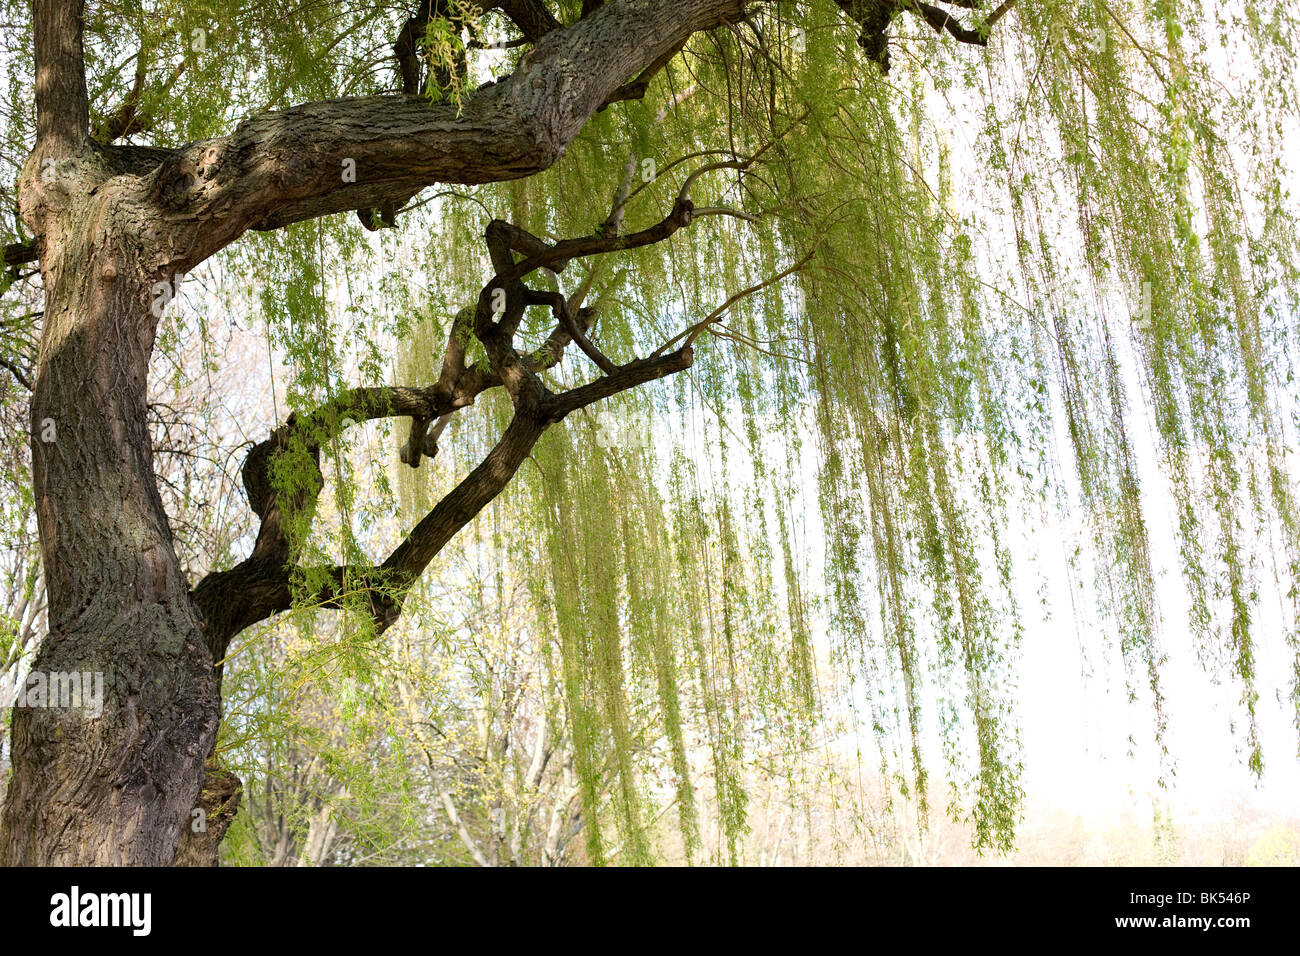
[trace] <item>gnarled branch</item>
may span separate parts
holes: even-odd
[[[487,457],[431,510],[379,566],[327,568],[306,578],[318,582],[314,593],[299,596],[324,607],[342,607],[362,592],[379,627],[386,628],[398,618],[405,595],[439,550],[507,485],[546,428],[575,411],[620,392],[690,367],[694,357],[689,343],[678,350],[616,365],[592,344],[586,334],[594,316],[590,309],[575,307],[587,285],[570,300],[560,293],[528,289],[522,280],[542,267],[559,273],[571,260],[660,242],[691,221],[693,206],[686,195],[696,176],[688,178],[668,216],[648,228],[625,235],[588,236],[548,243],[513,225],[495,219],[484,233],[496,274],[484,287],[476,307],[463,309],[453,319],[438,381],[429,387],[361,388],[349,390],[308,414],[293,416],[248,454],[243,474],[250,505],[262,522],[252,555],[233,569],[208,575],[193,591],[205,622],[205,638],[216,660],[224,658],[229,641],[239,631],[293,605],[295,566],[285,515],[313,506],[324,482],[319,469],[319,448],[355,421],[410,415],[413,427],[400,457],[413,467],[436,451],[437,436],[450,416],[490,387],[506,387],[516,411],[504,434]],[[604,372],[593,382],[556,394],[544,386],[538,374],[555,364],[574,341]],[[546,341],[534,351],[520,356],[512,341],[525,308],[548,306],[558,323]],[[313,472],[283,501],[270,473],[274,458],[296,447],[305,452]],[[484,346],[489,363],[465,364],[466,344],[471,331]],[[491,307],[497,289],[515,297],[500,314]]]

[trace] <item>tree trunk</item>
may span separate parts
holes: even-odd
[[[102,714],[75,707],[16,708],[13,723],[12,776],[0,830],[0,862],[12,865],[170,865],[197,799],[217,730],[219,704],[214,671],[188,587],[178,565],[152,468],[146,413],[147,370],[157,324],[152,306],[155,272],[135,255],[141,247],[125,240],[137,230],[121,227],[132,211],[113,201],[112,187],[95,196],[80,190],[75,175],[63,186],[74,199],[56,228],[47,229],[41,263],[46,293],[45,320],[31,408],[34,489],[49,599],[49,631],[33,664],[33,672],[103,674]]]

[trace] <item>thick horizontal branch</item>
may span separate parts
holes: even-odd
[[[314,103],[250,118],[230,136],[185,146],[159,168],[149,186],[169,225],[190,239],[190,247],[180,252],[181,266],[197,263],[250,228],[268,228],[355,208],[376,208],[437,182],[473,184],[507,180],[533,175],[553,164],[591,116],[621,85],[682,46],[692,34],[737,20],[745,7],[743,0],[613,0],[569,28],[547,31],[508,78],[469,94],[458,106],[407,95],[365,97]]]

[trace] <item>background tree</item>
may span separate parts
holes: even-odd
[[[1193,640],[1207,666],[1237,682],[1248,762],[1261,773],[1259,643],[1252,625],[1266,589],[1284,600],[1285,693],[1297,701],[1300,527],[1286,449],[1294,443],[1295,233],[1281,166],[1286,118],[1295,116],[1291,15],[1166,3],[750,3],[722,0],[428,4],[414,13],[377,4],[91,4],[35,0],[29,31],[12,5],[10,150],[22,220],[4,257],[44,297],[35,367],[5,356],[31,385],[31,466],[49,623],[33,668],[104,671],[108,693],[102,720],[53,709],[16,711],[0,861],[164,863],[213,861],[238,782],[215,761],[221,675],[236,636],[281,612],[343,611],[350,647],[395,626],[448,543],[513,481],[529,515],[504,551],[529,578],[538,625],[552,635],[589,860],[651,860],[655,822],[637,764],[644,707],[660,724],[684,848],[700,842],[686,729],[701,724],[723,858],[738,859],[749,826],[744,754],[763,740],[799,738],[828,693],[864,711],[884,768],[925,814],[933,792],[927,737],[940,738],[943,801],[982,847],[1009,845],[1022,799],[1013,690],[1021,624],[1010,518],[1080,508],[1097,547],[1095,596],[1136,698],[1148,701],[1163,740],[1162,646],[1142,474],[1157,465],[1170,485]],[[287,420],[249,450],[241,476],[259,527],[238,560],[218,553],[200,580],[185,574],[153,463],[147,380],[181,277],[208,261],[250,289],[288,369]],[[391,418],[410,419],[399,454],[409,473],[395,497],[357,481],[339,442]],[[419,235],[422,255],[378,284],[352,284],[349,269]],[[1135,441],[1131,394],[1148,395],[1155,453]],[[668,444],[675,432],[706,451],[702,460]],[[202,834],[186,826],[197,804],[214,823]],[[826,543],[821,567],[806,564],[811,541]],[[949,134],[964,117],[973,143]]]

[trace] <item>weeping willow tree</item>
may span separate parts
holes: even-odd
[[[469,527],[528,589],[531,626],[553,653],[544,685],[572,758],[587,860],[653,861],[665,800],[687,859],[702,846],[700,793],[716,806],[718,858],[738,861],[747,823],[746,755],[756,747],[805,748],[826,713],[846,714],[876,742],[872,760],[906,799],[967,821],[978,847],[1010,847],[1023,795],[1015,663],[1036,629],[1015,588],[1024,526],[1082,514],[1089,546],[1068,554],[1096,628],[1165,747],[1164,644],[1189,637],[1207,669],[1239,689],[1238,728],[1249,767],[1261,774],[1260,689],[1279,685],[1300,717],[1300,520],[1289,450],[1296,442],[1297,247],[1285,154],[1296,126],[1295,19],[1286,6],[1123,0],[834,0],[543,0],[320,3],[38,0],[6,4],[6,154],[19,216],[7,228],[3,364],[30,393],[32,490],[50,609],[33,672],[102,671],[107,690],[102,718],[71,708],[16,708],[0,862],[25,863],[211,863],[238,804],[239,783],[218,745],[223,667],[275,615],[342,616],[314,632],[363,672],[375,646],[455,585],[449,547]],[[248,449],[241,474],[255,521],[242,552],[187,580],[155,481],[146,411],[149,362],[175,346],[167,322],[181,314],[204,330],[237,314],[262,323],[290,414]],[[1151,481],[1168,503],[1189,613],[1170,622],[1156,602]],[[181,277],[195,272],[227,281],[182,307]],[[1289,676],[1258,672],[1264,646],[1292,662]],[[1282,604],[1282,634],[1257,625],[1264,601]],[[642,763],[651,736],[665,775],[650,781]],[[383,460],[350,453],[360,434]]]

